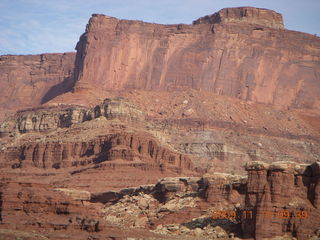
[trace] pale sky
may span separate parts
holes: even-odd
[[[74,48],[80,36],[84,31],[87,23],[92,13],[99,13],[123,19],[138,20],[149,22],[172,24],[184,23],[189,24],[194,20],[202,16],[214,13],[223,8],[230,7],[248,6],[266,8],[271,9],[283,14],[285,26],[287,29],[305,32],[320,35],[320,0],[205,0],[163,0],[159,1],[149,0],[0,0],[0,55],[5,54],[32,54],[75,51]]]

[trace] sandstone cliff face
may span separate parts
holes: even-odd
[[[206,186],[205,196],[206,200],[212,203],[216,204],[220,202],[226,201],[232,204],[244,204],[244,198],[246,190],[246,185],[247,179],[246,177],[236,176],[228,174],[220,173],[215,173],[213,174],[208,174],[203,177],[204,181],[204,185]]]
[[[0,152],[0,167],[7,167],[18,168],[27,167],[50,168],[61,168],[83,166],[91,164],[96,164],[107,161],[111,161],[110,167],[118,164],[112,160],[123,160],[133,167],[138,166],[156,168],[164,170],[168,168],[178,172],[185,170],[192,170],[193,168],[191,160],[188,156],[174,152],[159,145],[152,137],[145,134],[138,135],[139,133],[132,134],[126,133],[111,134],[113,135],[102,136],[93,140],[85,142],[59,142],[33,143],[24,145],[18,148],[10,148]]]
[[[49,54],[17,56],[9,55],[0,56],[0,82],[1,86],[0,93],[0,108],[15,110],[38,106],[42,103],[46,102],[56,96],[70,90],[74,83],[73,78],[73,74],[75,57],[75,53],[66,53],[62,54]]]
[[[242,226],[246,237],[254,237],[257,239],[270,238],[276,235],[280,236],[286,234],[291,234],[291,236],[300,239],[310,239],[316,229],[320,228],[320,221],[319,203],[318,199],[319,193],[318,187],[319,183],[319,161],[309,166],[303,165],[298,165],[292,162],[276,162],[270,165],[260,162],[255,162],[245,165],[248,172],[248,179],[245,206],[246,210],[252,211],[253,217],[249,219],[243,219]]]
[[[319,78],[320,42],[319,38],[311,35],[282,29],[282,19],[279,14],[263,9],[241,8],[225,9],[216,14],[197,21],[192,25],[163,25],[146,23],[139,21],[132,21],[122,20],[102,15],[93,15],[88,24],[86,31],[81,37],[77,45],[77,64],[75,92],[80,92],[84,89],[94,89],[98,86],[102,95],[105,90],[134,89],[159,90],[192,88],[211,91],[220,95],[226,95],[250,101],[276,105],[282,107],[311,108],[320,109],[320,102],[319,98],[320,86]]]

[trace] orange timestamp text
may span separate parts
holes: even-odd
[[[300,210],[290,211],[286,209],[282,210],[275,211],[261,210],[257,211],[251,210],[241,210],[243,211],[226,210],[212,211],[210,215],[212,219],[224,219],[233,220],[240,219],[244,220],[248,219],[252,219],[258,216],[262,217],[263,218],[273,218],[288,219],[292,218],[301,219],[305,219],[309,217],[309,216],[308,212],[304,210]]]

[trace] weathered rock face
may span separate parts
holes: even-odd
[[[84,231],[83,235],[87,232],[98,232],[102,230],[101,218],[99,223],[99,218],[92,209],[82,205],[81,201],[70,198],[61,191],[55,191],[49,186],[45,184],[37,184],[13,182],[2,182],[0,186],[1,205],[0,210],[1,216],[0,221],[2,228],[13,229],[17,226],[17,228],[29,231],[37,229],[39,234],[47,234],[56,231]],[[87,218],[88,215],[93,218]]]
[[[271,10],[258,8],[246,7],[241,7],[237,8],[225,8],[214,14],[199,18],[199,19],[194,21],[193,24],[210,23],[208,24],[223,23],[248,23],[262,26],[271,28],[282,29],[284,28],[283,22],[282,15]]]
[[[46,109],[30,111],[20,112],[11,117],[6,119],[0,126],[0,138],[12,134],[17,133],[40,132],[44,133],[58,128],[66,128],[71,126],[73,124],[80,123],[85,121],[92,116],[88,114],[87,115],[88,109],[76,107],[70,108],[71,107],[63,109],[53,109],[55,110]]]
[[[70,90],[74,83],[73,73],[74,69],[75,53],[66,53],[62,54],[48,54],[19,56],[8,55],[0,56],[0,82],[1,86],[0,93],[0,108],[13,110],[34,107],[48,101],[54,97]]]
[[[91,109],[79,106],[59,106],[55,108],[47,108],[21,111],[6,120],[0,124],[0,138],[12,134],[17,133],[40,132],[46,132],[54,130],[58,128],[68,128],[73,124],[80,123],[104,116],[107,119],[115,119],[133,121],[144,121],[144,116],[142,112],[134,106],[123,100],[119,99],[106,99],[100,104]]]
[[[99,135],[81,141],[77,140],[77,134],[73,140],[64,138],[70,134],[68,133],[63,138],[57,137],[55,141],[38,138],[20,145],[4,147],[0,152],[0,166],[4,168],[8,167],[17,168],[28,167],[47,168],[61,168],[83,166],[92,164],[94,165],[106,161],[112,161],[123,160],[127,162],[127,166],[150,169],[156,169],[159,171],[170,169],[180,174],[183,170],[193,170],[193,165],[191,159],[186,155],[172,150],[164,146],[149,133],[136,131],[130,132],[120,131],[108,134],[102,134],[100,128]],[[143,121],[144,117],[143,113],[125,101],[119,100],[106,99],[104,102],[91,109],[75,107],[36,110],[17,113],[17,115],[3,122],[0,128],[0,137],[6,138],[22,134],[35,133],[46,134],[55,133],[55,130],[66,128],[67,129],[76,124],[80,127],[80,132],[76,133],[81,136],[81,124],[88,121],[96,119],[98,122],[102,120],[109,121],[113,120],[117,121],[128,122]],[[115,168],[117,163],[112,162],[109,166]]]
[[[114,217],[107,216],[106,219],[129,227],[132,221],[139,221],[127,215],[125,211],[133,211],[136,215],[145,211],[146,220],[142,223],[145,227],[152,222],[157,225],[162,221],[152,219],[156,217],[168,220],[163,222],[168,226],[156,227],[156,231],[171,235],[194,234],[192,229],[200,228],[199,235],[206,235],[211,226],[222,226],[229,233],[228,225],[234,222],[241,223],[244,238],[253,237],[257,239],[271,239],[276,236],[286,236],[282,239],[291,239],[295,237],[299,239],[317,239],[316,235],[320,227],[319,222],[320,218],[318,202],[319,166],[318,162],[308,165],[299,164],[292,162],[277,162],[270,165],[266,163],[257,161],[247,164],[248,178],[220,173],[206,174],[202,177],[184,178],[163,178],[155,185],[144,188],[127,189],[112,193],[113,196],[118,196],[116,200],[106,193],[106,197],[101,199],[102,202],[117,202],[112,207],[106,208]],[[212,212],[226,212],[231,210],[236,211],[234,219],[227,215],[212,219],[208,218],[208,215],[212,216]],[[208,209],[200,216],[201,203],[206,203],[204,207]],[[182,209],[187,207],[191,207],[188,217]],[[191,222],[180,222],[189,218],[194,217]],[[235,224],[233,230],[237,231],[237,224]],[[182,229],[184,225],[189,229]],[[154,202],[155,198],[160,202]],[[123,220],[127,217],[129,221]]]
[[[90,141],[84,142],[59,142],[33,143],[24,145],[18,148],[11,148],[0,152],[0,166],[17,168],[26,167],[51,168],[60,168],[81,166],[100,163],[106,161],[118,160],[120,159],[128,162],[132,167],[147,164],[151,167],[158,168],[159,170],[167,168],[172,169],[177,172],[184,170],[192,170],[193,168],[191,160],[188,156],[174,152],[161,146],[150,135],[144,134],[139,135],[138,133],[133,134],[127,133],[118,133],[100,137]],[[117,164],[112,162],[110,167]]]
[[[131,229],[129,231],[110,225],[103,219],[104,213],[98,210],[99,208],[90,204],[90,193],[82,191],[67,189],[54,189],[51,184],[14,182],[1,179],[0,188],[0,225],[1,223],[0,236],[1,239],[20,239],[45,240],[50,239],[54,240],[69,239],[75,240],[78,239],[82,240],[93,239],[123,239],[128,236],[135,237],[140,235],[139,230]],[[143,236],[149,236],[148,232],[145,232]]]
[[[276,236],[280,239],[317,239],[320,227],[318,202],[319,194],[317,187],[319,183],[319,162],[308,165],[303,165],[290,162],[279,162],[270,165],[262,162],[252,162],[247,164],[248,178],[219,173],[207,174],[201,177],[166,177],[153,184],[121,189],[117,191],[94,192],[55,186],[59,184],[56,180],[51,184],[31,182],[14,182],[6,178],[1,178],[0,191],[0,222],[5,229],[12,229],[23,230],[27,232],[34,231],[51,239],[61,239],[62,234],[70,239],[74,239],[73,233],[82,234],[85,240],[89,236],[99,239],[105,239],[105,231],[114,236],[130,237],[139,229],[145,229],[142,236],[147,236],[153,232],[163,235],[161,239],[170,239],[176,237],[188,237],[195,236],[195,239],[231,239],[235,236],[245,239],[251,237],[258,239],[271,239]],[[216,212],[228,212],[234,210],[234,218],[225,214],[214,218]],[[113,232],[116,228],[123,229],[120,235]],[[286,216],[285,211],[291,214]],[[43,180],[48,179],[43,176]]]
[[[307,167],[291,162],[277,162],[270,165],[260,162],[254,162],[246,165],[246,169],[248,172],[248,181],[245,205],[245,210],[252,212],[252,217],[242,218],[243,231],[247,237],[255,237],[256,239],[269,238],[290,233],[294,237],[301,239],[309,239],[320,226],[320,217],[318,196],[319,174],[319,163],[317,162]]]
[[[216,173],[212,174],[204,175],[204,185],[207,186],[206,189],[205,198],[210,202],[216,202],[227,201],[232,204],[240,203],[244,203],[244,197],[246,190],[246,183],[247,179],[244,177],[221,173]]]
[[[133,89],[159,90],[192,88],[211,91],[220,95],[226,95],[246,100],[263,103],[272,104],[283,107],[310,108],[320,108],[319,94],[320,90],[319,78],[320,42],[319,38],[311,35],[282,29],[282,16],[270,10],[249,8],[235,9],[225,9],[211,16],[199,20],[192,25],[163,25],[146,23],[139,21],[129,21],[96,14],[91,17],[85,33],[81,37],[77,45],[77,53],[76,62],[77,66],[75,92],[80,92],[84,89],[95,89],[99,85],[100,95],[106,90]]]

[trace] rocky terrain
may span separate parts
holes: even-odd
[[[248,173],[248,177],[220,173],[206,174],[201,177],[170,177],[164,178],[153,184],[121,189],[117,191],[95,192],[74,189],[69,187],[42,183],[20,182],[6,179],[1,185],[1,234],[8,237],[29,232],[29,239],[128,239],[123,237],[131,236],[135,239],[182,239],[236,239],[240,237],[260,239],[271,239],[275,236],[283,236],[276,239],[316,239],[320,236],[319,213],[320,193],[319,189],[320,169],[319,162],[310,165],[291,162],[275,162],[269,165],[263,162],[253,161],[244,166]],[[40,179],[48,179],[43,174]]]
[[[164,25],[118,19],[94,13],[76,47],[77,53],[47,54],[24,56],[0,56],[0,184],[0,239],[7,239],[255,239],[320,239],[320,233],[320,162],[320,41],[318,37],[285,29],[281,14],[265,9],[243,7],[223,9],[214,14],[199,18],[191,24]]]

